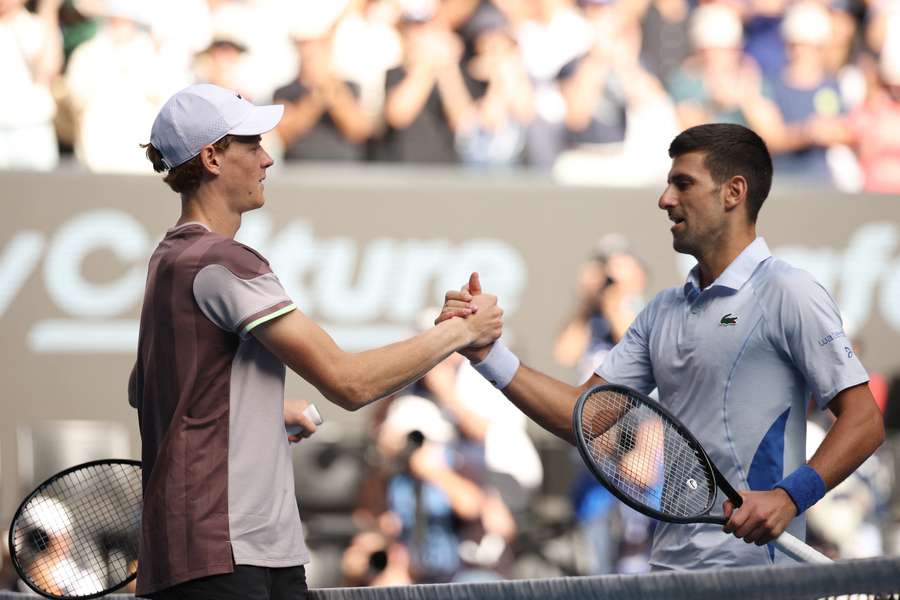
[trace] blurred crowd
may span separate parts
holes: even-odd
[[[654,521],[620,503],[590,474],[574,448],[529,429],[527,418],[458,355],[452,355],[411,386],[372,406],[365,429],[351,436],[334,421],[298,445],[293,457],[298,500],[311,553],[310,580],[315,587],[408,585],[414,583],[463,582],[648,571]],[[807,513],[808,540],[833,558],[857,558],[900,554],[900,486],[896,485],[900,464],[900,367],[893,373],[871,372],[870,388],[885,417],[889,439],[873,456]],[[573,312],[561,326],[553,348],[554,359],[571,373],[570,383],[583,384],[623,335],[646,301],[652,273],[626,237],[611,233],[599,238],[573,278]],[[53,504],[31,524],[44,542],[34,552],[66,547],[69,518],[64,508]],[[829,412],[810,409],[808,424],[808,455],[817,448],[830,425]],[[7,556],[0,560],[0,589],[18,586]],[[46,571],[74,569],[62,551],[55,552]],[[424,311],[415,327],[421,331],[431,327],[438,308]],[[845,325],[857,353],[866,361],[865,349],[851,323]],[[648,490],[660,483],[647,480]]]
[[[290,161],[379,161],[501,166],[524,165],[553,172],[562,182],[638,186],[659,181],[668,167],[665,147],[678,130],[704,122],[723,121],[746,124],[761,134],[775,155],[778,177],[803,179],[849,191],[900,193],[900,0],[328,0],[0,0],[0,168],[52,169],[67,152],[93,172],[150,172],[138,144],[146,141],[155,112],[174,91],[197,81],[227,86],[258,103],[279,102],[286,106],[284,121],[265,141],[272,154]]]

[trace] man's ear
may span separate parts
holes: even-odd
[[[204,169],[208,172],[216,175],[220,174],[221,168],[221,158],[220,154],[213,145],[205,145],[200,151],[199,156]]]
[[[731,178],[723,185],[724,199],[724,207],[726,211],[730,211],[746,203],[748,190],[748,183],[745,177],[741,175],[736,175]]]

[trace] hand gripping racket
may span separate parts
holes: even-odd
[[[38,594],[54,599],[93,598],[107,594],[130,582],[136,575],[142,502],[141,466],[139,461],[109,459],[89,462],[69,468],[55,475],[36,488],[23,502],[14,515],[9,531],[9,545],[12,562],[21,579]]]
[[[323,423],[323,419],[314,404],[310,404],[304,409],[303,414],[313,422],[317,427]],[[286,426],[286,431],[288,435],[294,435],[299,433],[304,429],[299,425]]]
[[[599,385],[589,389],[578,398],[573,415],[573,426],[579,451],[585,463],[602,484],[619,499],[639,512],[660,520],[676,523],[711,523],[725,525],[725,515],[710,515],[719,488],[728,497],[736,508],[741,506],[742,498],[711,461],[702,446],[680,421],[653,399],[627,387],[616,385]],[[786,532],[772,542],[785,554],[798,561],[806,563],[831,563],[830,559]]]

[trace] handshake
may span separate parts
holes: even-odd
[[[446,292],[444,306],[435,321],[435,325],[458,317],[464,326],[465,344],[458,350],[472,362],[479,362],[486,357],[492,345],[502,334],[502,319],[503,311],[497,304],[496,296],[482,293],[478,273],[472,273],[467,284],[458,291]]]

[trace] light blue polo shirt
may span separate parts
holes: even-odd
[[[696,435],[720,471],[738,489],[767,490],[805,462],[805,407],[810,396],[823,409],[839,391],[869,380],[843,331],[839,310],[829,293],[806,272],[772,256],[764,240],[758,236],[707,289],[699,289],[699,266],[693,269],[684,285],[660,292],[639,315],[596,373],[606,380],[648,393],[658,387],[660,401]],[[758,547],[723,533],[719,525],[685,525],[660,522],[655,531],[650,564],[657,569],[675,569],[757,565],[789,560],[771,547]],[[805,520],[801,515],[787,529],[796,536],[805,539]],[[719,515],[725,498],[721,493],[712,512]]]

